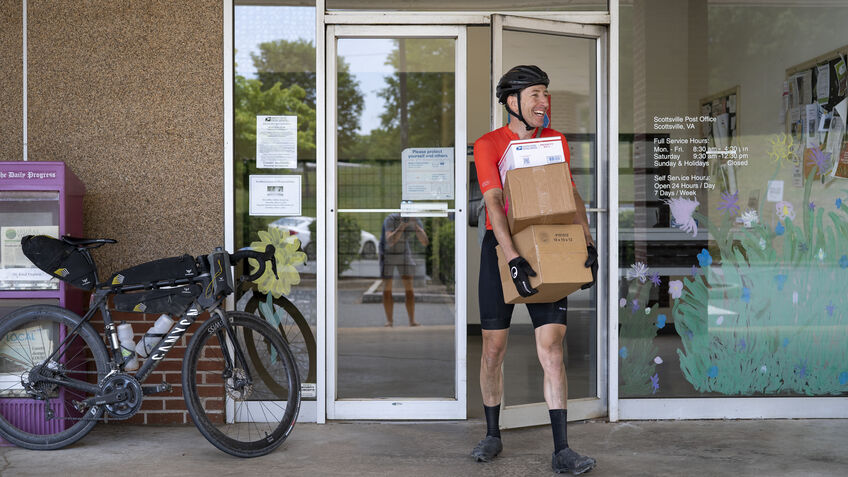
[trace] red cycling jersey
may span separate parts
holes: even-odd
[[[481,136],[474,144],[474,157],[479,185],[482,193],[495,188],[503,189],[497,164],[511,141],[521,139],[507,125]],[[570,153],[566,138],[558,131],[548,128],[543,128],[540,137],[558,137],[562,139],[565,162],[570,165]],[[486,222],[486,229],[493,230],[487,211]]]

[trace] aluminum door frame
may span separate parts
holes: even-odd
[[[455,141],[454,153],[455,208],[447,211],[455,213],[455,223],[466,224],[466,203],[467,163],[465,154],[466,80],[465,64],[466,56],[466,26],[454,25],[373,25],[327,24],[325,37],[326,107],[326,185],[325,206],[321,212],[326,228],[326,261],[326,374],[326,410],[328,419],[387,419],[398,420],[417,419],[465,419],[467,402],[466,351],[466,270],[457,259],[455,265],[455,398],[419,398],[337,399],[338,356],[336,327],[338,275],[336,251],[337,237],[336,225],[339,212],[378,212],[383,209],[338,209],[336,165],[336,42],[338,38],[446,38],[455,40]],[[466,232],[464,227],[457,227],[455,234],[455,257],[464,257],[466,253]]]
[[[595,183],[597,194],[597,208],[587,208],[587,213],[597,213],[596,243],[599,247],[599,257],[610,257],[609,222],[609,175],[610,151],[617,146],[612,143],[610,134],[609,69],[609,26],[494,14],[491,19],[492,37],[492,91],[496,90],[497,83],[503,71],[503,31],[507,30],[591,39],[595,40],[596,64],[596,135],[597,139]],[[568,400],[568,421],[581,420],[606,416],[608,412],[610,373],[608,354],[609,325],[608,321],[609,263],[601,262],[596,281],[596,384],[596,397]],[[503,429],[549,424],[548,408],[545,402],[514,405],[504,402],[501,410],[500,425]],[[503,126],[503,117],[497,98],[493,97],[491,104],[491,130]]]

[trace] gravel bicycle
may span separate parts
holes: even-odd
[[[210,315],[191,335],[182,365],[181,388],[190,417],[204,437],[220,450],[239,457],[263,456],[280,446],[292,431],[301,405],[300,382],[296,363],[287,343],[276,329],[251,313],[221,310],[222,301],[235,290],[231,265],[248,258],[258,262],[257,272],[239,279],[254,281],[264,273],[268,260],[276,276],[275,248],[270,244],[265,251],[243,250],[230,254],[219,248],[207,255],[173,257],[140,264],[112,275],[108,281],[100,282],[90,251],[116,240],[63,237],[27,236],[22,241],[23,252],[34,264],[52,276],[93,292],[89,311],[83,316],[53,305],[32,305],[12,312],[0,321],[0,436],[21,447],[39,450],[60,449],[84,437],[104,415],[116,420],[131,418],[140,409],[144,396],[173,390],[171,383],[143,384],[204,311]],[[114,310],[170,314],[176,323],[150,348],[150,354],[135,373],[129,372],[114,322],[110,314],[110,302]],[[90,322],[98,311],[103,319],[104,337],[100,337]]]

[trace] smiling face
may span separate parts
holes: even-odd
[[[543,127],[545,114],[549,106],[549,94],[546,86],[542,85],[535,85],[526,88],[519,93],[521,96],[521,112],[524,118],[531,127]],[[512,111],[516,111],[518,106],[517,95],[512,95],[507,99],[508,105]]]

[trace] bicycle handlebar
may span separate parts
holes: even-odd
[[[275,258],[275,247],[269,243],[264,252],[262,252],[251,250],[241,250],[229,255],[231,264],[233,264],[246,258],[250,258],[255,260],[259,263],[259,268],[256,273],[250,275],[242,279],[249,281],[254,281],[259,278],[264,274],[266,265],[265,262],[270,260],[274,277],[278,279],[277,266]]]

